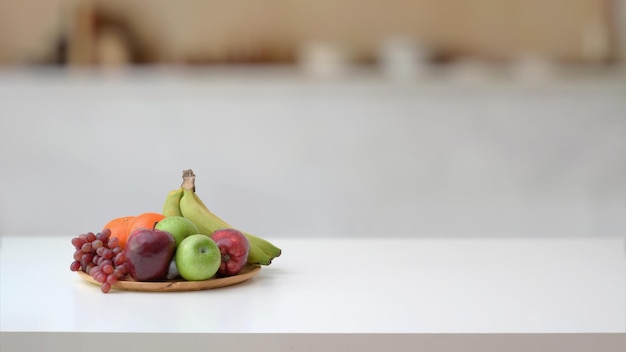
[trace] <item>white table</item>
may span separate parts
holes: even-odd
[[[626,241],[622,238],[581,239],[299,239],[273,238],[285,253],[250,281],[236,286],[208,291],[173,293],[149,293],[118,291],[103,295],[97,286],[85,282],[69,270],[73,249],[69,235],[62,237],[0,236],[0,305],[1,351],[61,349],[65,351],[104,350],[110,345],[94,345],[93,341],[105,339],[146,350],[171,350],[183,342],[187,351],[216,349],[241,351],[259,348],[270,351],[344,350],[355,348],[362,350],[415,350],[418,345],[436,351],[468,350],[469,345],[478,350],[623,351],[626,346]]]

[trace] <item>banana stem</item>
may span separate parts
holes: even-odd
[[[189,170],[183,170],[183,176],[182,174],[183,181],[181,187],[186,190],[189,190],[195,192],[196,188],[195,187],[195,175],[191,169],[187,169]]]

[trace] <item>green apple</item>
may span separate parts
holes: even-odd
[[[193,234],[197,234],[199,231],[196,225],[190,220],[181,216],[168,216],[163,219],[157,223],[155,229],[171,233],[176,241],[176,246],[180,245],[183,239]]]
[[[221,263],[221,252],[216,242],[208,236],[201,234],[192,234],[181,241],[176,251],[175,258],[177,268],[181,277],[189,281],[199,281],[209,279],[217,273]]]

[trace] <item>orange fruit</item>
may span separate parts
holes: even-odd
[[[130,221],[128,228],[128,235],[134,231],[141,228],[150,229],[154,229],[157,223],[162,220],[165,216],[159,213],[151,212],[148,212],[137,215]]]
[[[115,237],[119,240],[121,248],[124,248],[126,243],[129,232],[128,230],[130,222],[136,217],[133,216],[125,216],[110,220],[102,229],[108,228],[111,232],[111,237]]]

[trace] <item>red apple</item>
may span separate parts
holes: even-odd
[[[249,243],[246,237],[239,231],[235,229],[230,228],[217,230],[210,236],[217,244],[220,250],[222,258],[220,266],[217,273],[222,276],[230,276],[238,274],[246,264],[249,252]]]
[[[166,278],[173,257],[175,253],[176,243],[175,238],[169,232],[152,229],[139,229],[132,232],[129,236],[124,250],[131,277],[137,281],[153,281],[162,280]]]

